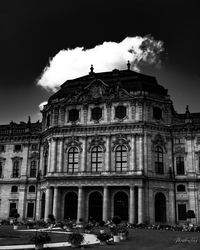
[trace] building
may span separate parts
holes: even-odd
[[[110,72],[95,73],[92,66],[88,75],[75,79],[66,81],[61,87],[59,91],[50,97],[42,112],[43,117],[42,122],[32,123],[31,122],[18,124],[12,123],[0,126],[0,219],[8,218],[10,209],[16,207],[22,218],[47,219],[49,214],[53,214],[57,220],[69,218],[78,220],[83,217],[86,221],[91,217],[96,220],[105,220],[117,214],[124,220],[134,223],[166,223],[170,224],[185,222],[187,210],[194,210],[196,223],[200,223],[200,113],[190,113],[187,106],[185,114],[179,114],[175,111],[167,90],[156,82],[154,77],[132,72],[128,63],[128,69],[120,71],[115,69]]]

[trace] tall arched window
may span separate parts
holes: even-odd
[[[115,161],[116,171],[119,172],[127,171],[127,149],[124,145],[120,145],[116,147],[115,154]]]
[[[44,168],[43,175],[45,176],[47,174],[48,164],[48,150],[47,150],[44,155]]]
[[[103,151],[101,147],[97,146],[96,146],[92,148],[91,153],[91,168],[92,172],[97,172],[102,171],[103,154]]]
[[[38,161],[35,160],[31,161],[30,172],[30,177],[36,177],[37,166],[37,162]]]
[[[75,147],[71,147],[68,151],[68,172],[71,173],[78,172],[78,163],[79,153],[77,148]]]
[[[156,146],[155,151],[155,172],[158,174],[164,174],[164,170],[163,157],[163,150],[160,146]]]
[[[19,160],[15,160],[13,163],[13,170],[12,177],[14,178],[18,178],[19,176]]]
[[[179,156],[177,157],[176,158],[176,167],[177,175],[184,175],[185,174],[184,161],[184,157],[183,156]]]

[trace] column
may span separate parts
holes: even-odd
[[[135,196],[134,191],[134,186],[130,186],[130,193],[129,208],[129,223],[134,223],[135,221],[135,216],[134,201],[134,194]]]
[[[58,219],[58,187],[54,187],[54,191],[53,204],[53,214],[56,220]]]
[[[53,138],[52,149],[52,153],[51,151],[52,157],[51,161],[52,163],[51,173],[52,171],[53,173],[56,172],[56,167],[57,163],[56,165],[57,158],[56,160],[57,156],[56,154],[57,154],[56,150],[57,152],[57,142],[56,138]]]
[[[52,194],[52,190],[48,187],[46,191],[45,200],[45,221],[49,220],[48,219],[48,216],[51,212],[51,206]]]
[[[78,223],[80,218],[84,219],[83,218],[83,189],[81,185],[78,189],[78,206],[77,217],[77,221]]]
[[[62,168],[63,164],[63,138],[60,139],[59,152],[59,157],[58,155],[59,159],[58,172],[63,172],[63,166]]]
[[[143,223],[143,187],[139,186],[138,189],[138,224]]]
[[[110,136],[108,137],[106,137],[106,145],[105,160],[105,167],[104,171],[110,171],[110,153],[111,155],[110,148]]]
[[[105,221],[105,223],[108,219],[108,199],[109,201],[108,196],[108,188],[109,187],[105,186],[103,192],[103,221]]]

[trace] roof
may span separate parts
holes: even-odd
[[[62,84],[60,90],[53,95],[49,98],[49,102],[55,99],[59,99],[67,97],[69,95],[73,94],[74,91],[78,88],[84,88],[90,84],[94,79],[99,79],[105,83],[109,86],[112,87],[118,84],[129,93],[139,91],[146,91],[150,93],[160,94],[158,95],[166,96],[168,92],[169,91],[162,86],[158,84],[156,78],[152,76],[150,76],[135,72],[129,69],[127,70],[118,70],[116,69],[112,71],[97,73],[91,72],[87,75],[77,78],[71,80],[67,80],[66,82]]]

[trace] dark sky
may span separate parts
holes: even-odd
[[[128,36],[142,36],[150,34],[156,39],[164,41],[165,52],[161,69],[152,68],[144,69],[142,73],[147,73],[156,76],[160,84],[168,89],[177,112],[185,112],[185,107],[188,103],[191,112],[200,112],[200,100],[199,96],[200,90],[200,17],[198,5],[198,1],[192,0],[108,0],[0,0],[0,47],[1,51],[0,64],[0,124],[8,123],[12,120],[18,122],[27,120],[30,114],[33,122],[39,119],[39,112],[38,105],[43,101],[47,100],[52,93],[47,91],[36,85],[37,80],[52,57],[62,49],[73,48],[80,46],[91,48],[106,41],[120,42]]]

